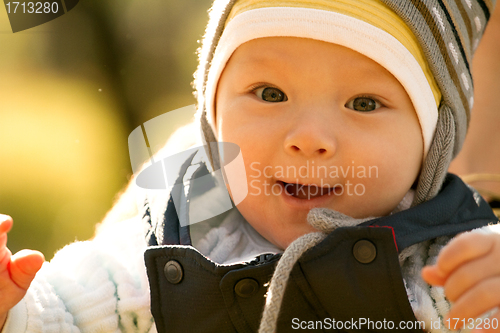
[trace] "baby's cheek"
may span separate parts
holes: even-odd
[[[365,209],[370,210],[367,215],[372,216],[385,216],[391,213],[398,205],[411,188],[411,182],[405,181],[397,176],[393,176],[389,173],[385,176],[382,172],[377,179],[370,179],[366,186],[366,192],[364,200],[365,204]]]

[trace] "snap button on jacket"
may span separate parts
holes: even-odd
[[[367,240],[358,240],[354,245],[353,250],[353,254],[356,259],[358,262],[367,264],[372,262],[375,258],[377,253],[375,245],[371,242]]]
[[[165,264],[164,271],[165,276],[168,282],[173,283],[171,284],[176,284],[180,283],[183,277],[183,271],[182,267],[178,262],[174,260],[170,260]]]

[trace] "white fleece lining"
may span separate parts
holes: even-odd
[[[21,301],[12,308],[9,311],[3,330],[0,330],[1,333],[6,333],[25,332],[28,320],[27,315],[27,309],[24,297]]]
[[[215,51],[207,79],[206,98],[207,117],[216,137],[217,133],[214,124],[214,108],[216,87],[221,74],[229,58],[239,45],[254,39],[275,36],[308,38],[333,43],[350,48],[374,60],[394,75],[406,90],[414,106],[420,123],[424,145],[424,159],[427,153],[435,131],[438,115],[438,111],[432,91],[420,66],[411,53],[395,38],[385,31],[358,19],[338,13],[315,9],[282,7],[270,7],[251,10],[240,14],[231,20],[226,26]]]

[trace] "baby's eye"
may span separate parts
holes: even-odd
[[[270,87],[262,87],[255,90],[255,94],[260,98],[265,101],[270,102],[280,102],[285,101],[287,100],[287,96],[280,90],[276,88]]]
[[[347,102],[346,107],[356,111],[365,112],[369,112],[377,109],[381,107],[380,103],[374,99],[369,97],[357,97]]]

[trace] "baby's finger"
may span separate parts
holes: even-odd
[[[435,286],[442,286],[444,285],[446,281],[446,277],[442,275],[441,276],[440,270],[436,267],[438,266],[425,266],[422,270],[421,275],[424,280],[425,281],[429,284]]]
[[[0,272],[4,271],[5,270],[7,266],[6,266],[10,261],[11,252],[9,250],[6,246],[7,242],[7,233],[5,232],[0,232]],[[11,228],[9,227],[4,227],[6,226],[4,225],[9,223],[8,219],[7,221],[0,222],[0,229],[7,230]]]
[[[11,229],[13,222],[11,217],[7,215],[0,214],[0,263],[5,261],[5,257],[7,254],[8,250],[6,246],[7,242],[7,232]],[[5,267],[2,268],[5,269]]]
[[[21,289],[27,290],[33,279],[38,271],[41,267],[44,261],[44,257],[43,254],[37,251],[29,250],[22,250],[12,256],[10,267],[10,272],[13,282],[17,284]]]
[[[0,214],[0,235],[6,233],[11,229],[13,222],[12,218],[10,216],[2,214]]]
[[[9,265],[12,254],[10,250],[8,248],[4,248],[3,254],[4,255],[0,256],[0,279],[4,273],[8,275],[9,273],[7,269]]]
[[[6,246],[7,242],[7,234],[5,233],[1,234],[0,232],[0,260],[4,257],[6,249],[8,248]]]
[[[442,275],[448,277],[450,273],[465,263],[473,259],[481,257],[492,251],[496,243],[500,243],[500,235],[487,235],[475,233],[466,233],[458,236],[447,244],[440,253],[436,264]]]
[[[467,321],[472,318],[476,318],[490,310],[496,307],[500,304],[500,276],[496,276],[482,281],[467,291],[454,303],[445,320],[449,319],[453,320],[458,319]]]
[[[476,320],[477,326],[478,328],[472,331],[472,333],[489,332],[500,332],[500,311],[497,310],[495,313],[487,318],[480,320]]]
[[[500,251],[492,251],[490,254],[464,264],[451,273],[445,283],[444,286],[446,296],[450,301],[455,302],[463,294],[481,281],[500,275]]]

